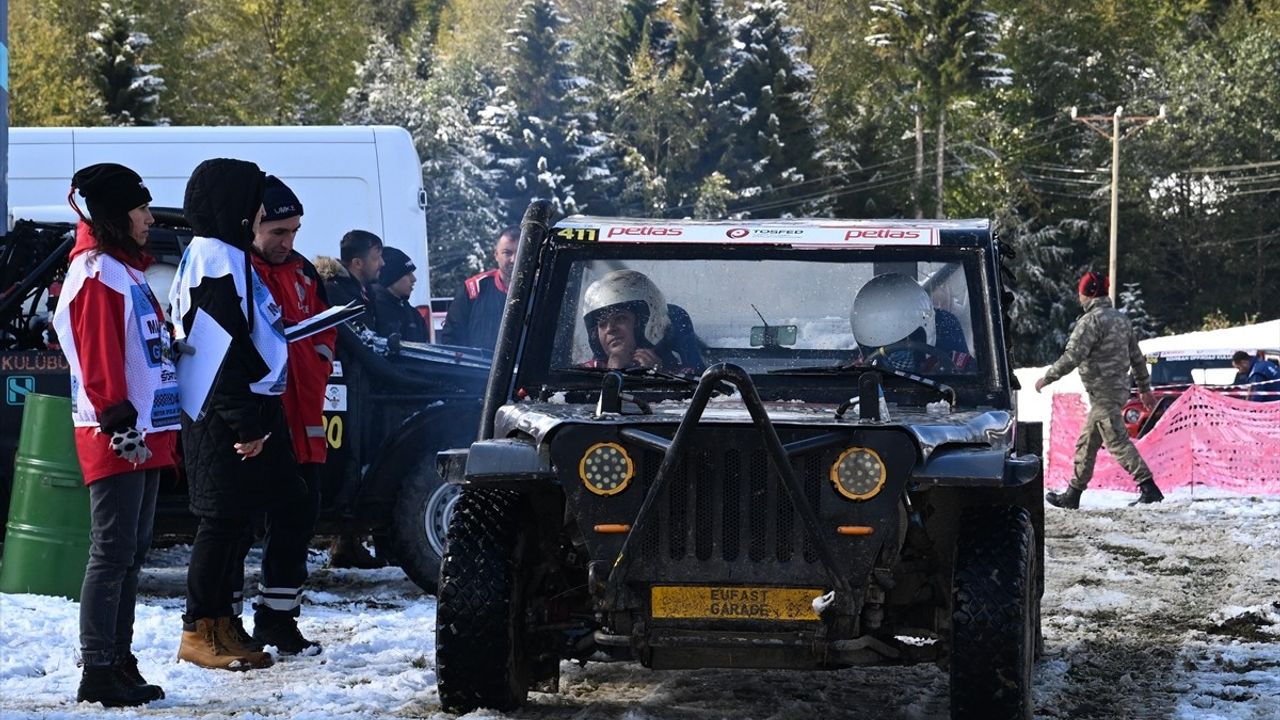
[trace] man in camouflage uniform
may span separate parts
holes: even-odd
[[[1077,368],[1090,399],[1090,408],[1076,446],[1073,477],[1067,490],[1061,493],[1050,492],[1045,497],[1049,503],[1060,508],[1077,509],[1083,492],[1091,479],[1099,447],[1104,444],[1114,459],[1134,477],[1141,495],[1131,505],[1159,502],[1164,498],[1154,481],[1152,473],[1128,435],[1120,413],[1129,396],[1129,370],[1132,369],[1142,402],[1150,410],[1156,401],[1151,392],[1149,371],[1130,322],[1126,316],[1114,308],[1108,296],[1108,278],[1091,270],[1082,277],[1078,286],[1079,300],[1085,311],[1076,324],[1063,354],[1035,384],[1037,392]]]

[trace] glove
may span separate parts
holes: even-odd
[[[135,465],[144,463],[152,457],[152,453],[146,446],[143,432],[131,427],[126,429],[113,432],[110,441],[112,452],[118,457]]]

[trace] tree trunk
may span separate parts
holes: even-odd
[[[938,119],[936,139],[936,167],[935,190],[935,218],[944,218],[944,176],[945,154],[945,129],[946,115],[945,104],[940,103],[938,111]]]
[[[919,96],[914,107],[915,117],[915,172],[912,187],[912,196],[915,218],[923,218],[923,197],[922,199],[924,172],[924,121],[921,107],[919,102]],[[919,95],[920,87],[918,82],[917,89],[917,96]]]

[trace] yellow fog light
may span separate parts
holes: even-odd
[[[836,489],[842,496],[852,500],[867,500],[879,493],[886,479],[886,469],[879,455],[872,449],[860,447],[851,447],[842,452],[832,466],[830,472],[830,478]]]
[[[609,496],[622,492],[628,485],[634,474],[634,464],[624,448],[616,443],[597,443],[586,450],[579,464],[579,475],[588,490],[596,495]]]

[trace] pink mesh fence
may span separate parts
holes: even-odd
[[[1152,470],[1158,485],[1165,491],[1191,485],[1197,485],[1248,493],[1280,494],[1280,402],[1255,402],[1227,396],[1193,386],[1170,406],[1154,428],[1135,443]],[[1075,445],[1087,411],[1082,395],[1071,393],[1054,394],[1052,405],[1052,421],[1045,483],[1050,488],[1064,488],[1071,478]],[[1099,453],[1090,488],[1134,490],[1133,480],[1103,448]]]

